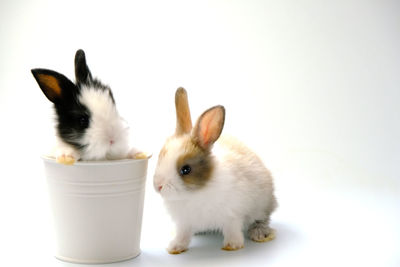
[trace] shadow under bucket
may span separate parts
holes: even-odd
[[[134,258],[140,254],[140,239],[148,159],[133,160],[129,159],[123,160],[87,162],[78,162],[71,166],[59,164],[54,159],[43,157],[54,220],[55,231],[57,243],[56,257],[61,260],[78,263],[110,263]]]

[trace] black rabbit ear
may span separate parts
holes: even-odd
[[[45,95],[50,101],[54,103],[58,103],[68,94],[73,92],[77,88],[68,78],[61,74],[51,70],[43,69],[32,69],[31,71],[34,77]]]
[[[75,58],[75,71],[76,83],[79,84],[90,84],[92,81],[92,76],[90,71],[87,65],[86,60],[85,54],[83,50],[79,49],[76,53]]]

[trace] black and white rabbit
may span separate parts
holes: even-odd
[[[84,50],[77,50],[75,57],[75,74],[76,82],[75,84],[65,76],[52,70],[44,69],[31,69],[32,73],[46,97],[53,103],[56,115],[56,123],[57,145],[53,155],[59,163],[68,164],[72,164],[78,160],[107,160],[129,158],[145,158],[144,154],[129,148],[128,135],[128,127],[117,111],[114,98],[110,87],[104,84],[99,80],[93,77],[87,65]]]

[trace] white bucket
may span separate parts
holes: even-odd
[[[122,160],[95,162],[78,162],[71,166],[64,165],[57,163],[51,158],[43,158],[54,218],[55,231],[57,242],[56,258],[66,261],[78,263],[110,263],[134,258],[140,254],[140,241],[146,176],[148,159],[136,160]]]

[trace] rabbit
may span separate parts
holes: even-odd
[[[108,160],[128,158],[145,158],[144,153],[138,151],[134,148],[130,149],[128,139],[128,127],[117,111],[113,94],[109,86],[105,85],[99,80],[93,77],[87,65],[84,51],[80,49],[75,53],[75,74],[76,82],[75,84],[62,74],[46,69],[32,69],[31,71],[44,94],[54,105],[56,116],[56,128],[57,144],[53,155],[58,163],[70,165],[79,160]]]
[[[221,231],[224,237],[222,250],[237,250],[244,247],[244,237],[243,230],[247,229],[247,233],[253,241],[262,242],[274,239],[275,233],[273,229],[269,227],[270,216],[277,206],[277,202],[275,196],[272,176],[259,157],[242,143],[233,137],[220,136],[225,122],[225,109],[222,105],[215,106],[205,111],[198,119],[194,127],[192,125],[186,89],[178,88],[175,95],[176,115],[177,121],[175,134],[167,139],[160,152],[153,179],[154,188],[160,194],[169,213],[176,226],[176,236],[170,243],[167,250],[170,254],[179,254],[187,250],[192,236],[197,233],[211,231]]]

